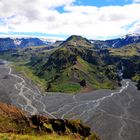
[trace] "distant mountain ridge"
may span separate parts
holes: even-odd
[[[49,42],[42,40],[38,38],[0,38],[0,50],[3,51],[1,50],[6,50],[18,48],[23,48],[31,46],[41,46],[49,44]]]
[[[9,38],[0,38],[0,51],[19,48],[24,48],[32,46],[43,46],[47,45],[55,47],[68,46],[77,46],[95,48],[95,47],[100,49],[101,48],[120,48],[127,45],[136,43],[140,43],[140,34],[129,34],[123,37],[118,38],[109,40],[89,40],[80,36],[74,35],[70,36],[67,41],[61,41],[51,42],[45,38],[46,39],[42,38],[29,37],[27,38],[18,37],[13,38],[7,37]]]
[[[126,45],[132,44],[135,43],[140,43],[140,34],[129,34],[125,36],[124,37],[115,39],[108,40],[102,41],[104,40],[90,40],[93,45],[98,48],[120,48]]]

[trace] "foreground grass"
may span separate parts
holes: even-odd
[[[10,133],[0,133],[0,140],[75,140],[79,138],[75,138],[71,136],[61,136],[54,134],[50,134],[39,136],[41,135],[35,135],[37,136],[33,135],[21,135]]]
[[[66,136],[62,136],[55,134],[39,135],[25,135],[10,133],[0,133],[0,140],[100,140],[100,138],[93,133],[89,138],[81,139],[80,137],[72,135]]]

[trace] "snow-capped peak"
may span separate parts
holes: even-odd
[[[21,43],[21,39],[13,39],[15,45],[20,45]]]
[[[136,37],[140,36],[140,34],[136,33],[130,33],[125,35],[119,38],[121,39],[125,39],[129,37]]]
[[[127,36],[140,36],[140,34],[136,33],[131,33],[129,34],[125,35]]]

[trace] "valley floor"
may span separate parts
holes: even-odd
[[[122,87],[116,90],[117,91],[111,90],[100,90],[88,93],[80,93],[75,95],[58,93],[49,93],[45,96],[41,95],[39,89],[34,85],[33,85],[31,81],[24,78],[20,75],[18,73],[14,73],[6,61],[4,64],[0,64],[0,101],[3,102],[14,105],[24,110],[30,114],[40,114],[48,116],[54,118],[80,119],[84,122],[88,124],[92,129],[94,131],[100,136],[101,140],[140,140],[140,113],[139,109],[140,103],[140,91],[138,91],[135,85],[132,81],[126,79],[122,81]]]

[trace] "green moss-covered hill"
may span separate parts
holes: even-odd
[[[52,53],[50,55],[48,59],[36,57],[32,57],[30,62],[29,64],[34,70],[34,74],[43,79],[45,79],[46,83],[46,91],[57,92],[73,92],[71,93],[79,92],[83,91],[84,92],[97,89],[101,89],[108,88],[113,89],[117,84],[117,74],[113,65],[106,65],[94,47],[88,40],[79,36],[71,36],[71,37],[67,39],[64,43],[61,44],[59,48]]]

